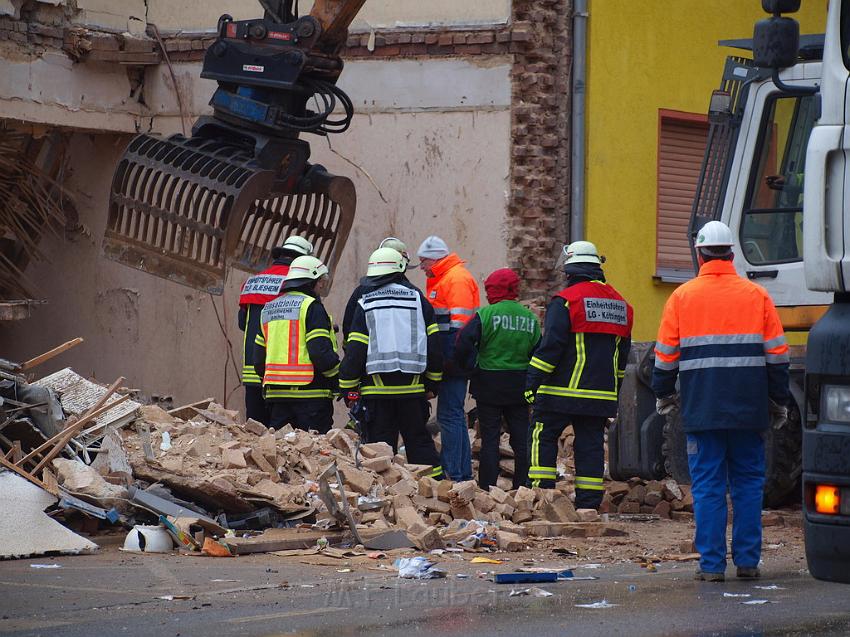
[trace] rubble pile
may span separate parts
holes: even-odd
[[[555,489],[512,488],[514,460],[506,433],[500,442],[502,476],[496,485],[484,491],[473,481],[455,483],[432,478],[433,467],[407,463],[402,448],[398,454],[386,443],[362,444],[354,429],[334,429],[325,435],[286,427],[274,431],[208,399],[170,410],[132,400],[120,377],[107,388],[65,369],[34,382],[26,375],[27,366],[3,361],[0,410],[8,422],[0,436],[0,462],[18,489],[24,481],[51,497],[33,500],[34,510],[49,500],[56,516],[76,531],[92,533],[107,525],[161,524],[179,546],[215,555],[305,549],[321,540],[367,544],[382,536],[391,544],[429,549],[522,551],[534,538],[621,536],[628,534],[610,521],[636,518],[688,520],[694,502],[688,489],[673,482],[610,482],[600,516],[596,510],[574,509],[572,427],[561,436],[558,470],[565,477]],[[77,338],[33,360],[38,363],[73,346]],[[476,426],[469,432],[475,456],[481,449]],[[20,531],[12,524],[7,532],[13,536]]]
[[[358,526],[367,530],[403,529],[420,549],[434,549],[478,535],[478,540],[493,538],[498,546],[507,550],[520,550],[527,535],[563,535],[566,531],[552,526],[600,521],[596,511],[575,510],[567,490],[544,490],[521,487],[516,491],[493,487],[486,492],[473,481],[457,483],[430,478],[432,466],[410,465],[386,443],[358,444],[355,431],[337,428],[325,435],[297,430],[288,427],[273,431],[254,421],[241,422],[238,413],[212,403],[185,421],[154,406],[142,406],[135,428],[123,430],[123,445],[135,479],[164,484],[177,496],[188,498],[209,509],[241,514],[266,505],[287,516],[314,512],[319,520],[330,517],[318,496],[318,477],[334,462],[343,477],[342,494],[338,485],[330,485],[336,498],[346,495]],[[568,530],[571,535],[592,533],[580,524]]]

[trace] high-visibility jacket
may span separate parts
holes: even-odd
[[[419,290],[407,281],[403,274],[397,274],[388,284],[368,292],[360,299],[355,310],[340,372],[340,389],[359,389],[362,396],[370,398],[393,398],[425,395],[426,391],[434,391],[442,377],[442,356],[439,332],[433,309]]]
[[[633,311],[631,307],[615,289],[601,280],[593,281],[581,281],[570,285],[559,293],[547,307],[542,340],[530,362],[526,380],[526,389],[535,393],[535,410],[570,414],[611,417],[616,416],[618,391],[624,374],[631,342]]]
[[[766,290],[738,275],[731,261],[711,260],[702,266],[697,277],[680,286],[672,293],[665,306],[655,348],[656,358],[652,381],[653,390],[658,398],[675,394],[677,375],[680,382],[680,413],[685,431],[737,428],[763,429],[769,426],[769,397],[782,405],[790,399],[788,347],[777,311]]]
[[[243,353],[242,382],[246,385],[261,385],[262,379],[254,372],[253,358],[254,344],[257,336],[260,332],[260,315],[264,305],[280,296],[284,279],[289,270],[289,263],[293,259],[287,257],[275,261],[271,267],[259,273],[248,278],[241,290],[239,301],[240,308],[238,316],[239,328],[244,332],[243,339]]]
[[[475,279],[464,266],[464,262],[454,252],[434,263],[431,269],[433,276],[428,277],[426,290],[428,300],[433,307],[438,327],[442,336],[443,357],[447,362],[453,360],[454,346],[457,332],[474,316],[480,305],[479,287]]]
[[[261,331],[256,338],[254,357],[256,373],[262,377],[264,397],[268,400],[282,400],[294,398],[330,398],[337,387],[339,360],[331,319],[318,299],[303,291],[287,291],[283,296],[266,304],[261,314]]]
[[[457,338],[455,353],[455,360],[461,368],[474,370],[470,382],[470,392],[480,402],[497,405],[525,404],[524,392],[527,368],[531,357],[540,340],[541,331],[538,317],[515,300],[505,299],[480,309],[473,318],[461,331]]]

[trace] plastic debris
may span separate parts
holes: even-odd
[[[553,593],[537,587],[533,587],[525,589],[512,589],[509,594],[509,597],[523,596],[542,597],[549,597],[553,596]]]
[[[162,433],[162,440],[159,447],[161,451],[165,452],[169,451],[172,447],[170,434],[167,430]]]
[[[771,603],[770,600],[762,599],[752,599],[754,600],[750,600],[741,602],[741,604],[748,605],[761,605]]]
[[[540,583],[555,582],[558,580],[558,573],[553,570],[548,572],[543,572],[523,573],[519,572],[513,573],[502,573],[494,575],[494,583],[499,584]]]
[[[459,573],[455,575],[457,579],[469,579],[471,575],[463,573]]]
[[[155,598],[167,601],[173,601],[190,600],[194,599],[194,596],[186,595],[166,595],[164,596],[160,596]]]
[[[754,588],[762,590],[786,590],[786,588],[773,584],[775,585],[758,585],[754,586]]]
[[[598,563],[589,563],[587,564],[579,565],[575,568],[590,569],[596,569],[603,568],[603,565]]]
[[[399,578],[414,579],[437,579],[446,577],[446,572],[442,570],[435,568],[435,564],[424,557],[419,556],[411,558],[400,558],[393,564],[397,567]]]
[[[62,568],[62,566],[58,564],[30,564],[30,568],[41,569],[55,569]]]
[[[747,593],[732,593],[724,592],[723,595],[724,598],[746,598],[751,597],[751,594]]]
[[[476,557],[471,560],[471,563],[478,564],[504,564],[503,560],[494,559],[485,557]]]
[[[575,606],[579,608],[596,609],[605,609],[612,608],[618,606],[618,604],[613,604],[608,602],[608,601],[604,599],[598,602],[583,604],[576,604]]]

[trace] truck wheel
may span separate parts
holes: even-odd
[[[770,428],[765,439],[766,463],[766,481],[764,495],[764,507],[777,507],[789,501],[792,497],[799,501],[801,496],[799,487],[802,470],[802,430],[800,413],[796,406],[789,409],[789,417],[780,429]]]
[[[677,408],[667,415],[663,429],[662,453],[664,460],[666,475],[672,477],[677,483],[690,484],[691,480],[689,472],[686,448],[686,438],[682,428],[680,413]]]

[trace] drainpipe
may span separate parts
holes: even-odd
[[[586,127],[585,123],[586,101],[586,79],[588,0],[574,0],[573,27],[573,66],[571,96],[572,109],[571,118],[571,186],[570,229],[568,238],[570,242],[583,239],[585,235],[585,192]]]

